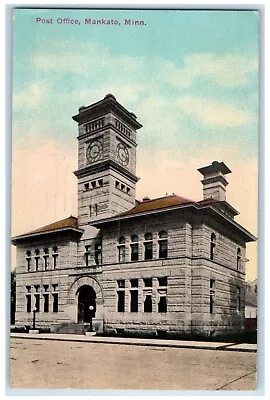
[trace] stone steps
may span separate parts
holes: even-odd
[[[82,334],[82,336],[89,327],[91,325],[87,323],[65,323],[60,325],[59,325],[52,328],[51,331],[51,332],[55,333],[64,334]]]

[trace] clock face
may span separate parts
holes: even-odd
[[[123,165],[125,166],[128,165],[129,161],[129,154],[127,146],[122,143],[118,143],[116,150],[117,157],[119,162]]]
[[[97,161],[101,158],[102,152],[102,144],[100,141],[96,140],[94,141],[92,141],[87,148],[86,153],[87,160],[92,163]]]

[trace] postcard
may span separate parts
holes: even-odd
[[[12,130],[12,240],[10,342],[10,389],[148,390],[169,391],[257,391],[257,354],[258,230],[259,50],[260,10],[122,9],[13,8]]]

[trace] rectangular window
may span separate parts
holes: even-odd
[[[158,280],[159,286],[164,286],[165,287],[166,286],[167,288],[167,277],[162,277],[158,278]]]
[[[97,265],[101,265],[102,263],[102,247],[101,243],[96,243],[95,246],[95,261]]]
[[[144,283],[144,286],[147,287],[152,287],[152,278],[145,278],[143,279]]]
[[[118,280],[117,283],[119,288],[125,288],[125,280]]]
[[[35,304],[36,312],[40,312],[40,294],[35,294]]]
[[[237,295],[236,304],[236,308],[237,312],[240,312],[241,310],[241,291],[240,287],[237,286]]]
[[[132,279],[130,281],[132,289],[133,288],[138,288],[138,279]]]
[[[45,293],[43,294],[44,300],[44,312],[49,312],[49,293]]]
[[[147,260],[148,260],[153,258],[153,246],[152,242],[146,242],[144,243],[145,251],[145,255],[144,259]]]
[[[130,292],[131,296],[130,311],[133,312],[138,312],[138,290],[131,290]]]
[[[167,311],[167,277],[159,277],[158,280],[159,287],[158,290],[159,297],[158,306],[158,312],[161,313],[166,313]]]
[[[125,310],[125,291],[118,291],[117,294],[118,298],[117,303],[117,311],[120,312],[124,312]]]
[[[139,248],[138,243],[134,243],[136,244],[131,244],[131,261],[136,261],[138,260]]]
[[[152,312],[152,296],[150,295],[146,295],[144,303],[144,312]]]
[[[89,266],[90,260],[90,246],[88,245],[86,246],[85,247],[85,265],[88,266]]]
[[[26,258],[27,264],[27,270],[30,271],[31,267],[31,258]]]
[[[53,259],[53,269],[56,269],[57,263],[58,254],[54,254],[52,255]]]
[[[123,245],[124,246],[120,245],[122,246],[118,246],[118,257],[119,263],[121,263],[125,262],[125,246]]]
[[[214,314],[215,312],[215,281],[214,279],[210,279],[210,311],[209,309],[210,313],[210,314]]]
[[[52,294],[53,302],[53,312],[58,312],[58,293],[54,293]]]
[[[26,295],[26,309],[29,314],[31,311],[31,295]]]
[[[41,257],[35,257],[35,266],[37,272],[39,268],[39,258]]]
[[[166,313],[167,311],[167,300],[166,296],[161,296],[163,297],[160,297],[158,305],[158,312],[161,313]]]
[[[159,258],[167,258],[168,254],[168,244],[167,240],[161,240],[163,241],[159,241]]]
[[[43,256],[44,260],[44,269],[47,270],[49,266],[49,256],[47,255],[45,255]]]

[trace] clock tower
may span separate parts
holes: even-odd
[[[134,114],[123,107],[112,94],[108,94],[101,100],[86,107],[80,107],[78,114],[72,117],[78,124],[78,168],[74,173],[78,179],[78,226],[83,228],[93,221],[109,217],[130,209],[135,206],[135,185],[139,179],[136,175],[136,131],[142,127]]]

